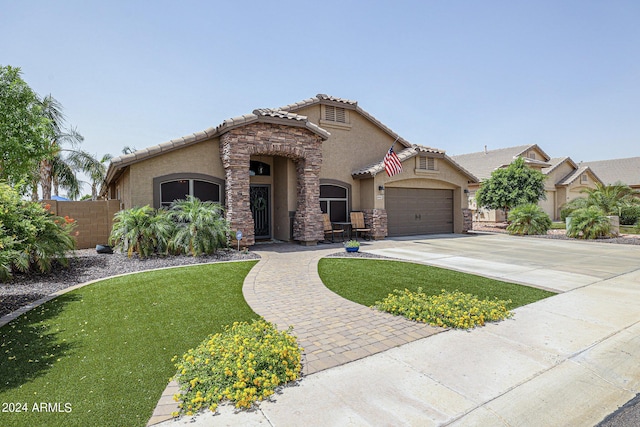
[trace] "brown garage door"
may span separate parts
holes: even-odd
[[[453,233],[453,190],[406,188],[385,188],[385,202],[388,218],[388,230],[389,236],[397,236],[446,233]]]

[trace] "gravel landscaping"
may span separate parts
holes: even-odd
[[[233,250],[222,250],[214,255],[195,257],[185,256],[153,257],[142,259],[135,257],[129,258],[125,255],[120,253],[108,254],[98,254],[94,249],[76,250],[75,255],[71,258],[69,268],[57,268],[49,275],[25,274],[16,274],[13,281],[0,284],[0,316],[3,316],[45,296],[78,284],[115,275],[174,266],[237,260],[259,259],[258,255],[251,252],[246,254]]]
[[[621,234],[620,236],[613,238],[589,239],[574,239],[566,236],[566,231],[561,229],[549,230],[546,235],[542,235],[522,236],[522,237],[527,238],[531,237],[536,238],[542,238],[564,240],[571,240],[585,242],[609,243],[618,244],[625,244],[640,245],[640,235],[634,234]],[[506,230],[507,224],[505,223],[474,223],[473,231],[495,233],[508,234]]]

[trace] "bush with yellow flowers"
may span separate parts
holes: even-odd
[[[413,292],[407,289],[403,291],[395,290],[383,300],[375,303],[374,308],[396,315],[401,315],[415,321],[427,323],[434,326],[447,327],[463,329],[471,329],[477,326],[482,326],[487,322],[496,322],[513,316],[506,306],[512,301],[494,300],[481,300],[476,296],[458,291],[450,292],[442,290],[440,295],[428,295],[422,292],[422,288],[418,288],[417,292]]]
[[[261,319],[251,322],[236,322],[231,326],[226,326],[222,332],[210,336],[196,348],[188,350],[179,361],[176,355],[173,360],[178,371],[175,378],[180,384],[182,393],[174,395],[174,400],[179,402],[180,414],[192,415],[203,408],[215,412],[220,401],[227,400],[235,403],[236,408],[251,408],[255,403],[272,395],[277,387],[299,378],[301,370],[301,349],[291,331],[278,331],[275,325]]]

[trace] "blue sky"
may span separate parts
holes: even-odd
[[[537,142],[552,157],[569,155],[576,161],[640,156],[640,2],[636,1],[334,1],[310,2],[196,1],[0,1],[0,64],[21,67],[25,81],[42,96],[50,93],[62,103],[69,122],[85,136],[84,148],[95,154],[119,154],[124,146],[143,148],[220,124],[224,119],[251,112],[254,108],[277,107],[323,93],[359,101],[359,105],[411,142],[444,149],[452,155]]]

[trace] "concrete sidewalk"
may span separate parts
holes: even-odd
[[[640,392],[640,247],[635,246],[486,235],[465,237],[448,236],[387,240],[364,245],[361,250],[552,289],[564,293],[515,310],[513,319],[470,331],[451,330],[421,339],[345,364],[306,376],[297,386],[286,388],[271,402],[263,402],[257,411],[236,413],[228,406],[222,406],[219,416],[208,413],[166,422],[161,425],[383,425],[473,425],[510,426],[531,425],[576,426],[593,425]],[[292,279],[285,287],[301,294],[308,292],[307,284],[316,280],[314,266],[318,258],[334,249],[298,250],[287,255],[266,247],[258,250],[265,258],[294,261],[284,267]],[[288,316],[289,307],[305,312],[305,305],[323,304],[315,297],[307,299],[293,294],[273,303],[269,312],[259,314]],[[262,289],[257,280],[264,271],[258,270],[245,283],[245,295],[252,305],[262,299]],[[306,261],[300,262],[309,251],[316,254]],[[320,342],[320,351],[327,342]]]

